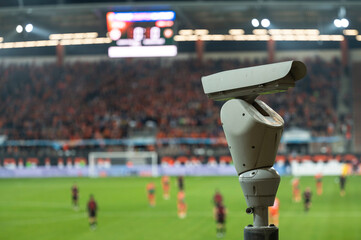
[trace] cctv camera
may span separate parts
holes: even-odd
[[[283,62],[258,66],[239,69],[220,72],[208,76],[202,77],[202,83],[205,94],[210,98],[214,100],[226,100],[232,98],[238,98],[252,101],[259,95],[274,93],[285,91],[294,86],[296,81],[304,77],[306,73],[306,67],[301,61],[288,61],[287,62]]]
[[[274,226],[268,226],[268,213],[267,208],[273,204],[281,177],[273,167],[284,126],[284,122],[281,116],[261,100],[256,100],[257,96],[264,94],[270,94],[285,91],[289,88],[295,86],[295,82],[306,75],[306,67],[301,61],[288,61],[283,62],[221,72],[201,78],[205,95],[214,100],[229,100],[221,107],[221,121],[235,168],[239,176],[239,180],[244,194],[249,211],[254,217],[253,224],[245,228],[244,234],[251,239],[271,239],[266,236],[278,236],[278,228]]]

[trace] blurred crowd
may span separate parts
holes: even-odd
[[[202,62],[195,60],[183,60],[167,61],[160,60],[129,60],[90,62],[77,62],[60,66],[55,64],[33,65],[0,65],[0,135],[7,135],[9,139],[56,139],[60,140],[77,139],[111,139],[126,138],[135,130],[153,129],[158,138],[179,137],[214,137],[223,136],[223,131],[220,125],[219,112],[222,102],[215,102],[206,98],[201,85],[201,76],[212,74],[220,71],[263,64],[267,62],[260,60],[247,61],[231,60],[206,60]],[[278,112],[285,120],[287,128],[294,126],[310,130],[316,136],[331,136],[337,133],[343,121],[347,121],[347,116],[338,116],[337,111],[337,93],[340,83],[341,72],[339,59],[327,61],[318,58],[305,60],[308,70],[307,76],[297,83],[297,87],[287,92],[261,97],[264,101]]]
[[[286,128],[293,127],[297,127],[311,131],[313,136],[333,136],[337,134],[347,135],[345,134],[351,132],[352,118],[350,114],[339,114],[337,110],[340,103],[339,101],[347,101],[350,106],[351,96],[347,96],[346,99],[338,99],[341,86],[341,80],[344,74],[344,70],[339,59],[336,58],[331,61],[325,61],[320,58],[304,59],[307,69],[307,74],[305,78],[296,83],[296,87],[289,90],[285,93],[278,94],[276,97],[269,95],[260,97],[281,115],[285,121]]]

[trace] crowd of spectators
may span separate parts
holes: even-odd
[[[345,116],[338,114],[338,91],[340,90],[343,71],[340,60],[335,58],[331,61],[325,61],[320,58],[308,59],[304,61],[307,66],[307,74],[304,79],[296,83],[296,87],[291,89],[286,93],[278,94],[276,97],[267,95],[262,98],[273,108],[284,118],[286,127],[297,127],[312,131],[312,136],[332,136],[339,133],[342,123],[340,120],[344,121]]]
[[[203,92],[200,80],[202,76],[225,70],[262,64],[267,62],[262,61],[216,60],[206,60],[202,62],[187,59],[170,61],[154,60],[129,60],[90,62],[78,62],[59,66],[55,64],[33,65],[0,65],[0,135],[5,135],[10,139],[55,139],[59,140],[80,139],[115,139],[129,137],[130,129],[156,128],[157,138],[176,137],[215,137],[223,135],[218,112],[222,103],[209,100]],[[308,70],[306,78],[298,82],[295,89],[275,95],[261,97],[264,101],[278,112],[285,119],[286,127],[295,126],[310,130],[315,135],[325,136],[336,134],[340,119],[337,113],[337,92],[339,87],[341,72],[339,60],[327,61],[317,58],[305,60]]]

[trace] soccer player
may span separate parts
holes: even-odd
[[[301,201],[301,197],[299,185],[300,181],[299,178],[294,178],[292,181],[292,188],[293,198],[292,198],[294,202],[299,202]]]
[[[78,197],[79,191],[78,186],[74,183],[71,189],[72,197],[72,202],[74,210],[76,210],[77,212],[78,208]]]
[[[214,205],[217,206],[218,204],[222,204],[223,202],[223,197],[219,191],[218,189],[217,189],[213,197]]]
[[[177,197],[177,203],[178,213],[178,217],[182,219],[186,217],[187,210],[187,206],[185,202],[185,195],[184,191],[179,191]]]
[[[346,176],[347,175],[343,174],[340,176],[340,182],[339,180],[340,184],[340,196],[343,196],[341,197],[345,196],[346,193],[345,192]]]
[[[310,187],[307,187],[303,194],[304,202],[304,208],[306,212],[308,212],[310,208],[311,204],[312,193]]]
[[[148,183],[146,187],[147,191],[148,198],[149,204],[151,207],[155,207],[156,203],[155,194],[155,184],[153,182],[149,182],[151,183]]]
[[[339,180],[340,184],[340,194],[342,197],[345,196],[346,192],[345,191],[346,177],[350,170],[350,168],[348,164],[343,164],[342,169],[341,175]]]
[[[226,213],[226,209],[222,203],[218,203],[214,208],[214,217],[216,221],[217,226],[216,224],[217,237],[220,238],[224,236],[225,232],[225,227]]]
[[[316,189],[317,195],[320,195],[318,196],[322,195],[323,191],[322,176],[322,175],[323,174],[319,173],[315,175],[316,183]]]
[[[268,208],[269,212],[269,222],[270,224],[274,224],[275,226],[279,226],[279,208],[280,202],[279,204],[279,200],[276,196],[274,203],[274,205]]]
[[[96,216],[97,210],[97,204],[95,200],[93,195],[90,195],[90,198],[88,202],[87,206],[89,218],[89,220],[90,227],[93,231],[96,228],[97,224]]]
[[[179,191],[183,191],[184,189],[184,180],[183,176],[179,176],[177,180],[178,180],[178,187]]]
[[[162,181],[163,193],[163,197],[166,201],[167,200],[170,198],[169,190],[170,192],[170,180],[169,176],[162,176]]]

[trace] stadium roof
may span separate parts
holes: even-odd
[[[350,28],[359,28],[361,24],[361,2],[356,0],[342,1],[292,1],[288,0],[268,1],[167,1],[109,1],[105,2],[92,0],[49,0],[45,1],[37,0],[2,0],[0,4],[0,21],[8,24],[1,24],[1,33],[13,30],[19,22],[30,21],[42,26],[50,31],[60,30],[75,31],[82,29],[92,30],[96,29],[104,31],[105,21],[104,12],[113,11],[174,10],[177,14],[179,28],[203,28],[208,29],[212,32],[223,32],[230,28],[251,28],[251,19],[255,17],[271,19],[272,27],[287,28],[320,28],[325,31],[330,30],[326,28],[332,24],[334,19],[338,17],[341,6],[345,9],[345,15],[350,21]]]
[[[268,1],[263,0],[253,1],[166,1],[114,1],[110,0],[106,2],[91,0],[49,0],[45,1],[37,0],[1,0],[0,5],[0,36],[6,41],[17,41],[47,39],[51,33],[99,32],[99,36],[106,36],[106,13],[110,11],[139,11],[172,10],[176,11],[176,29],[208,29],[210,34],[225,34],[231,29],[243,29],[247,32],[252,32],[253,28],[251,24],[252,18],[267,18],[272,22],[269,28],[284,29],[318,29],[321,34],[342,34],[342,29],[337,29],[333,24],[334,18],[346,17],[350,23],[348,28],[361,30],[361,1],[354,0],[342,1],[292,1],[288,0]],[[37,31],[30,34],[20,35],[15,32],[17,24],[32,23]]]

